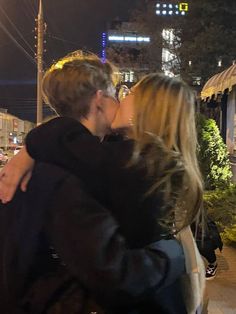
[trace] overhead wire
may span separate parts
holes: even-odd
[[[33,114],[35,111],[37,98],[23,98],[3,97],[5,98],[0,97],[1,101],[5,102],[9,102],[8,107],[11,111],[15,111],[19,113],[22,111],[22,112],[26,112],[26,114]],[[37,62],[19,41],[9,29],[0,19],[0,27],[8,36],[15,45],[24,53],[27,58],[31,62],[36,66]],[[25,38],[20,31],[12,21],[3,8],[0,7],[0,8],[6,19],[17,34],[23,42],[22,43],[26,44],[29,49],[35,53],[35,52]],[[33,5],[32,1],[31,1],[29,2],[30,6],[27,5],[24,11],[26,15],[27,16],[31,18],[32,15],[34,21],[37,16],[36,9]],[[44,112],[46,110],[49,108],[44,108]]]
[[[16,45],[26,56],[33,64],[36,64],[36,61],[26,50],[14,37],[7,29],[1,21],[0,22],[0,26],[3,30],[13,41]]]
[[[30,18],[33,18],[34,21],[36,17],[36,9],[34,9],[32,2],[32,0],[23,0],[28,3],[25,5],[26,10],[27,9],[27,13],[29,14],[26,14],[30,20],[33,20]],[[29,2],[30,4],[29,6],[28,4]],[[26,13],[26,11],[24,11],[25,13]]]
[[[10,40],[4,43],[5,44],[0,45],[0,49],[6,46],[12,45],[13,43],[11,39],[8,39]],[[32,32],[28,33],[24,36],[27,37],[32,36]]]
[[[29,9],[31,9],[31,11],[34,17],[35,16],[37,15],[37,11],[36,6],[34,6],[32,1],[30,0],[28,3],[30,4]]]
[[[63,38],[61,38],[57,36],[55,36],[49,33],[48,36],[50,38],[56,39],[56,40],[60,41],[74,45],[78,46],[78,43],[67,40]]]
[[[48,29],[52,31],[55,35],[55,33],[60,35],[62,32],[58,24],[58,20],[54,19],[48,19],[47,23],[48,27]],[[65,52],[65,54],[69,52],[70,48],[68,45],[68,42],[64,41],[62,41],[63,45],[63,48]],[[66,3],[65,4],[66,6]]]
[[[32,48],[30,44],[26,41],[23,35],[20,31],[12,21],[7,14],[4,9],[0,6],[0,9],[3,13],[11,25],[15,30],[20,37],[27,46],[33,53],[35,52]]]
[[[26,3],[26,7],[32,16],[33,16],[34,20],[37,20],[38,15],[36,2],[34,5],[33,1],[29,0],[31,1],[24,0],[28,3]],[[46,28],[47,24],[45,22],[44,38],[46,38]],[[43,65],[46,66],[46,63],[44,59],[43,61]],[[48,50],[48,47],[46,47],[45,51],[44,51],[45,53],[47,48]],[[45,40],[44,43],[45,45]]]

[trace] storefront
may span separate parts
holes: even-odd
[[[215,119],[220,129],[223,138],[227,146],[230,156],[231,163],[234,176],[232,180],[236,182],[236,64],[234,64],[224,71],[215,75],[209,79],[203,88],[201,94],[201,98],[204,102],[208,112],[208,116]]]
[[[236,64],[234,64],[224,71],[215,75],[207,81],[201,93],[201,97],[210,111],[212,112],[212,117],[216,119],[221,131],[223,137],[227,145],[230,155],[236,155]]]

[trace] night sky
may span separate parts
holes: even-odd
[[[0,0],[0,107],[8,108],[9,112],[16,114],[22,118],[34,120],[36,89],[32,84],[36,78],[36,63],[33,62],[36,41],[34,38],[35,18],[38,12],[38,0]],[[45,63],[45,68],[55,60],[69,52],[74,50],[83,48],[96,53],[100,53],[101,38],[101,34],[106,28],[108,23],[117,18],[123,20],[127,19],[131,10],[141,2],[138,0],[43,0],[44,14],[45,21],[47,24]],[[28,57],[14,42],[10,36],[17,40],[20,46],[28,52]]]

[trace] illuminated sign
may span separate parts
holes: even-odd
[[[183,11],[187,12],[188,10],[188,3],[179,3],[179,11]]]
[[[145,43],[149,43],[150,41],[150,37],[133,36],[114,35],[110,35],[112,36],[108,36],[108,41],[115,42],[134,42],[141,43],[141,42]]]
[[[189,9],[189,6],[187,2],[182,2],[177,4],[169,3],[157,3],[156,6],[156,15],[171,16],[176,15],[185,16]]]

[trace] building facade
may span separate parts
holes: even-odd
[[[23,145],[25,137],[30,130],[35,127],[35,124],[31,122],[22,120],[10,114],[8,114],[6,109],[1,109],[0,107],[0,147],[6,149],[12,148],[19,145]]]
[[[131,85],[138,81],[141,77],[149,72],[150,68],[145,56],[151,40],[149,36],[145,34],[138,33],[135,23],[122,22],[118,21],[116,22],[112,22],[107,31],[102,34],[102,51],[101,55],[103,60],[107,59],[114,63],[118,68],[120,72],[121,80],[123,84]]]

